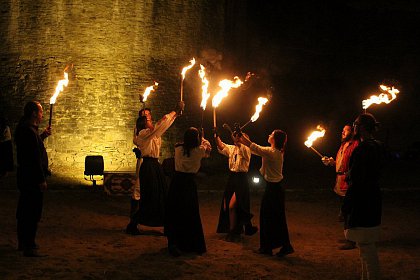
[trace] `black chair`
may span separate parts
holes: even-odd
[[[102,176],[101,180],[103,180],[104,172],[104,163],[103,156],[97,155],[89,155],[91,156],[86,156],[85,161],[85,167],[84,176],[85,180],[93,181],[93,185],[95,188],[96,184],[96,180],[94,176]]]

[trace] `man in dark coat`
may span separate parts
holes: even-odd
[[[21,119],[16,129],[15,138],[17,157],[17,184],[20,194],[18,203],[16,216],[17,220],[17,228],[18,250],[23,250],[23,255],[27,257],[38,257],[43,256],[38,253],[38,247],[35,240],[38,224],[40,220],[43,206],[43,193],[47,188],[46,176],[49,174],[48,167],[48,159],[43,140],[51,134],[51,128],[49,127],[41,134],[38,133],[38,127],[42,120],[43,116],[43,109],[40,103],[35,101],[31,101],[26,104],[24,108],[24,115]]]

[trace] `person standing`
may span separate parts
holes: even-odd
[[[211,150],[211,144],[205,139],[200,137],[199,130],[191,126],[184,134],[184,142],[175,145],[175,172],[171,181],[169,190],[166,210],[164,231],[168,241],[168,250],[171,255],[177,257],[183,252],[193,252],[201,254],[206,252],[206,247],[200,215],[196,183],[194,178],[200,167],[201,159],[205,157],[209,157]]]
[[[253,235],[258,231],[258,227],[252,226],[251,220],[253,216],[250,212],[250,197],[247,173],[248,173],[251,156],[251,152],[249,148],[239,142],[240,137],[239,133],[231,134],[234,144],[235,145],[229,145],[222,142],[218,134],[215,132],[215,139],[219,153],[227,157],[228,157],[229,169],[229,175],[227,184],[224,193],[221,205],[217,233],[228,233],[226,237],[226,241],[236,241],[240,239],[241,233],[245,230],[245,235]]]
[[[347,173],[349,169],[349,165],[350,157],[353,151],[359,144],[359,140],[355,137],[353,137],[352,125],[346,124],[343,128],[341,135],[341,144],[336,156],[335,160],[331,157],[327,157],[325,156],[321,159],[324,165],[329,166],[334,166],[336,170],[336,182],[334,188],[334,192],[339,196],[340,200],[340,209],[338,217],[339,221],[342,222],[344,221],[341,211],[341,207],[343,202],[344,197],[348,188],[348,184],[345,179]],[[345,239],[344,244],[339,247],[340,250],[350,250],[356,248],[355,242]]]
[[[167,114],[155,124],[153,124],[152,117],[150,109],[144,109],[139,112],[139,116],[143,115],[147,118],[145,128],[140,130],[137,135],[134,135],[133,143],[138,147],[142,154],[142,161],[139,172],[140,188],[140,198],[138,206],[138,214],[136,214],[137,223],[129,223],[127,233],[136,235],[141,234],[137,226],[137,224],[153,227],[159,227],[164,225],[165,203],[167,192],[167,188],[166,179],[158,159],[162,142],[161,137],[172,124],[180,111],[184,110],[184,101],[178,102],[175,110]]]
[[[290,241],[285,211],[285,192],[283,182],[283,167],[285,148],[287,141],[287,135],[283,130],[276,129],[269,135],[268,139],[269,147],[260,146],[252,142],[249,138],[242,134],[239,141],[250,148],[252,154],[262,157],[262,164],[260,172],[266,182],[266,186],[261,203],[260,212],[260,247],[258,251],[261,254],[272,255],[272,250],[281,247],[281,249],[275,254],[279,257],[283,257],[294,252],[293,248]]]
[[[40,135],[38,132],[38,128],[43,118],[43,109],[40,103],[36,101],[31,101],[26,104],[24,108],[24,114],[17,126],[15,134],[15,138],[17,157],[17,186],[20,192],[19,197],[16,214],[17,222],[17,228],[18,250],[23,250],[23,255],[27,257],[39,257],[44,256],[38,253],[38,247],[35,241],[39,220],[40,222],[43,206],[43,193],[47,188],[46,176],[50,175],[48,168],[48,157],[42,140],[51,135],[51,128],[47,127]]]
[[[360,136],[360,143],[354,150],[350,159],[350,168],[347,175],[347,179],[349,186],[345,196],[342,208],[342,212],[345,220],[345,237],[349,240],[356,242],[358,248],[359,248],[362,267],[362,279],[380,279],[379,261],[375,242],[376,243],[379,239],[382,211],[382,201],[381,190],[379,184],[380,175],[384,157],[384,149],[382,144],[373,138],[373,134],[376,129],[378,124],[373,115],[366,113],[358,116],[354,123],[354,134]]]
[[[130,220],[126,228],[126,233],[133,235],[139,235],[140,233],[139,229],[137,228],[138,224],[138,215],[140,195],[140,181],[139,174],[140,168],[142,161],[142,154],[140,149],[136,146],[133,150],[135,154],[136,158],[136,169],[135,173],[136,179],[135,184],[133,188],[133,191],[130,202]],[[134,141],[138,135],[141,130],[146,128],[147,117],[143,115],[144,110],[141,110],[139,115],[136,121],[136,125],[134,129],[133,140]]]

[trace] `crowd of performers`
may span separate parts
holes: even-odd
[[[212,148],[210,143],[199,129],[191,127],[185,131],[183,141],[175,145],[174,170],[168,187],[162,165],[158,161],[162,141],[161,137],[184,109],[184,103],[180,100],[172,112],[165,115],[158,122],[153,123],[151,110],[147,108],[140,110],[134,131],[133,138],[137,160],[136,170],[137,178],[131,201],[130,220],[126,228],[126,234],[137,235],[143,234],[141,226],[156,227],[164,227],[164,234],[167,239],[169,253],[176,258],[185,252],[192,252],[200,255],[206,252],[206,245],[200,215],[195,174],[199,171],[202,158],[209,157]],[[283,163],[287,140],[287,133],[279,129],[274,129],[268,136],[268,146],[261,146],[253,142],[248,135],[239,131],[231,133],[233,145],[223,143],[214,127],[213,135],[218,152],[228,158],[229,175],[226,187],[222,198],[217,232],[226,234],[226,241],[235,242],[240,240],[242,234],[253,235],[259,230],[260,238],[259,254],[272,255],[276,249],[276,256],[281,257],[294,253],[294,249],[290,241],[285,210],[285,187],[283,183]],[[379,227],[381,223],[381,194],[378,182],[384,153],[382,145],[374,139],[373,134],[378,124],[372,114],[365,113],[358,116],[353,124],[345,126],[342,133],[342,144],[335,159],[328,157],[321,158],[326,166],[335,166],[337,177],[335,191],[341,198],[340,217],[344,222],[345,235],[348,249],[359,247],[363,273],[370,279],[377,279],[379,275],[379,264],[375,243],[379,238]],[[20,193],[17,209],[17,227],[18,249],[23,251],[24,256],[39,257],[38,246],[35,241],[37,226],[41,216],[43,203],[43,191],[47,189],[48,158],[42,141],[51,134],[51,128],[47,128],[39,135],[38,127],[44,117],[41,103],[33,101],[25,105],[24,114],[17,127],[15,135],[18,168],[17,173],[17,183]],[[262,157],[260,172],[266,184],[260,207],[259,228],[253,225],[251,221],[253,216],[250,211],[250,196],[247,176],[251,154]]]

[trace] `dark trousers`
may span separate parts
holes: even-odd
[[[36,244],[35,240],[38,226],[38,222],[40,221],[43,205],[43,193],[39,191],[40,192],[21,192],[19,197],[16,215],[17,221],[17,235],[19,247],[25,249],[29,249],[34,248]]]

